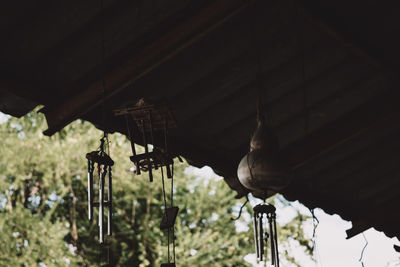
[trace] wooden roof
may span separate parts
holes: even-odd
[[[235,176],[238,163],[248,149],[249,137],[255,126],[255,106],[260,86],[257,77],[261,77],[263,88],[263,100],[266,104],[285,156],[294,170],[294,181],[283,193],[286,198],[300,201],[309,207],[322,207],[326,212],[339,214],[345,219],[353,221],[353,228],[347,233],[350,237],[372,226],[390,236],[400,236],[398,228],[400,219],[397,210],[400,200],[399,185],[400,134],[399,114],[398,66],[400,61],[398,30],[400,24],[395,1],[328,0],[278,1],[245,0],[185,1],[181,0],[127,1],[104,0],[104,14],[98,1],[31,1],[7,2],[0,12],[0,30],[4,39],[0,44],[2,74],[0,78],[0,110],[15,116],[21,116],[39,104],[43,105],[49,128],[46,133],[51,135],[76,118],[81,118],[92,122],[100,128],[127,134],[123,118],[114,117],[112,110],[130,105],[142,97],[167,102],[175,116],[179,127],[171,132],[170,146],[174,153],[184,156],[194,166],[210,165],[241,197],[248,193]],[[106,85],[105,93],[102,86],[103,77]]]

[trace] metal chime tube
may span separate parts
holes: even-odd
[[[136,152],[135,145],[133,139],[133,132],[132,134],[131,129],[129,124],[129,120],[127,115],[125,115],[126,122],[129,138],[131,146],[131,149],[134,157],[135,155],[135,158],[137,154]],[[136,166],[136,174],[140,175],[140,172],[139,161],[137,161],[134,163]]]
[[[150,134],[151,140],[153,147],[153,152],[154,150],[155,144],[154,137],[153,122],[152,117],[152,113],[150,109],[149,111],[149,116],[150,130]],[[155,164],[154,165],[155,170],[157,170],[159,165]]]
[[[168,154],[167,140],[167,136],[168,122],[167,118],[164,118],[164,136],[165,146],[164,144],[165,153]],[[172,175],[169,163],[168,161],[165,165],[166,165],[166,168],[167,178],[172,178]]]
[[[149,175],[150,182],[153,182],[152,166],[151,163],[148,148],[148,146],[146,134],[145,122],[146,121],[142,120],[142,126],[143,140],[145,151],[146,156],[147,154],[147,163],[148,167]]]
[[[94,163],[89,160],[88,161],[88,219],[91,221],[93,217],[93,179]]]
[[[101,170],[100,168],[99,191],[99,239],[100,243],[103,243],[104,241],[103,222],[104,214],[104,182],[107,171],[106,172],[106,168],[104,165],[99,167],[103,169]]]
[[[264,214],[260,213],[258,218],[259,234],[259,255],[260,261],[263,261],[264,248],[263,229],[263,215]]]
[[[257,259],[258,260],[260,256],[259,253],[258,235],[257,224],[257,215],[255,212],[253,217],[254,221],[253,219],[254,233],[254,237],[255,247]]]
[[[272,223],[272,219],[271,214],[270,214],[267,215],[269,224],[270,237],[271,253],[271,261],[272,265],[275,265],[275,241],[273,228]]]
[[[275,213],[272,215],[273,223],[274,238],[275,244],[275,253],[276,261],[275,259],[276,267],[279,267],[279,254],[278,245],[277,232],[276,221],[276,217]]]
[[[108,208],[107,225],[107,233],[110,237],[112,234],[112,170],[110,165],[108,168],[108,190],[107,194],[108,198]]]

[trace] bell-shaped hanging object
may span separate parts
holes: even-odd
[[[237,172],[238,177],[243,186],[252,191],[252,194],[256,197],[264,199],[282,190],[289,182],[289,176],[285,165],[279,155],[279,147],[277,138],[273,133],[266,123],[264,116],[258,114],[257,123],[257,127],[252,137],[250,144],[250,152],[243,157],[239,164]]]

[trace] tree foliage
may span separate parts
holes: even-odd
[[[5,266],[99,266],[100,254],[105,261],[105,248],[110,247],[112,266],[158,266],[163,262],[167,262],[166,234],[159,230],[159,225],[163,211],[162,185],[160,173],[155,173],[154,183],[149,183],[146,175],[136,176],[131,171],[132,165],[129,161],[130,147],[125,137],[119,134],[110,135],[110,145],[111,156],[117,164],[113,169],[113,205],[114,209],[113,236],[107,239],[105,247],[100,248],[98,241],[97,216],[91,223],[87,219],[86,163],[85,154],[97,148],[102,133],[90,124],[79,120],[74,122],[52,137],[43,136],[42,131],[46,128],[43,116],[32,112],[20,119],[11,118],[0,126],[0,223],[1,236],[0,265]],[[184,173],[188,164],[182,164],[177,162],[174,169],[175,179],[174,202],[180,209],[176,224],[176,248],[177,262],[179,266],[249,266],[243,257],[254,251],[251,220],[241,217],[240,224],[249,231],[241,231],[231,219],[236,213],[242,201],[234,198],[235,194],[229,189],[225,183],[217,179],[205,179]],[[302,223],[309,218],[299,213],[289,224],[279,226],[282,243],[291,236],[308,250],[311,243],[302,230]],[[251,208],[249,204],[244,207],[244,213],[249,215]],[[168,194],[170,191],[170,180],[166,179]],[[291,254],[282,252],[289,260]]]

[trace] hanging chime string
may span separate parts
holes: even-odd
[[[168,225],[168,218],[167,207],[166,192],[165,188],[164,173],[162,165],[160,168],[161,168],[162,184],[163,197],[165,210],[165,214],[167,222]],[[168,241],[168,264],[170,261],[170,239],[169,241],[170,231],[168,227],[167,237]]]
[[[242,205],[240,208],[238,215],[236,218],[231,218],[232,221],[235,221],[240,219],[243,209],[249,201],[248,195],[246,195],[246,200]]]
[[[368,245],[368,241],[364,233],[362,233],[364,239],[366,243],[365,244],[362,250],[359,261],[361,263],[362,267],[364,267],[363,256],[364,256],[364,252],[366,248]]]
[[[173,181],[174,177],[174,163],[172,163],[171,165],[172,169],[171,167],[172,172],[171,173],[172,177],[171,178],[171,191],[170,195],[171,193],[170,199],[171,197],[171,207],[173,207],[173,193],[174,179]]]
[[[105,29],[104,0],[100,0],[101,8],[100,6],[101,26],[101,63],[100,61],[101,67],[100,66],[101,72],[102,77],[103,75],[102,82],[102,106],[101,108],[103,127],[106,127],[105,108],[105,102],[106,86],[105,77],[104,79],[105,71],[105,66],[104,62],[105,56]],[[102,151],[106,153],[110,156],[110,150],[109,143],[108,134],[106,130],[104,130],[102,145]],[[110,262],[110,244],[108,244],[107,251],[107,266],[109,266]],[[100,263],[101,265],[102,251],[104,246],[100,243]],[[106,243],[108,238],[107,237],[105,241]]]
[[[105,126],[105,102],[106,86],[105,77],[104,79],[105,71],[105,66],[104,62],[105,56],[105,32],[104,11],[104,0],[100,0],[101,7],[100,7],[101,27],[101,43],[100,52],[101,56],[100,61],[100,73],[102,76],[102,86],[101,99],[102,97],[101,113],[103,125],[104,128]]]
[[[275,243],[276,255],[275,253],[276,259],[276,267],[279,267],[279,256],[278,239],[277,234],[276,217],[276,213],[273,213],[273,227],[275,235],[274,234]]]
[[[162,166],[161,169],[162,181],[162,185],[163,197],[165,210],[167,209],[167,205],[166,194],[165,189],[164,174]]]
[[[172,169],[171,186],[171,207],[173,207],[173,194],[174,178],[174,162],[172,162]],[[172,234],[173,250],[173,254],[174,264],[176,260],[175,253],[175,229],[173,224],[172,229]]]
[[[318,219],[315,215],[315,209],[310,209],[311,215],[312,215],[313,223],[313,236],[312,234],[313,242],[313,250],[315,247],[316,230],[319,224],[319,220]]]
[[[267,101],[263,101],[268,97],[267,95],[268,91],[264,84],[263,74],[264,72],[262,54],[262,50],[263,46],[262,45],[265,27],[265,23],[262,19],[265,17],[263,13],[265,9],[261,7],[258,12],[258,13],[254,18],[254,29],[252,33],[253,35],[253,40],[255,48],[255,54],[257,67],[256,74],[256,82],[258,98],[257,109],[257,119],[260,119],[260,116],[265,116],[268,124],[272,123],[270,114],[269,110],[269,106]],[[272,42],[269,43],[272,45]]]
[[[275,246],[274,242],[275,242],[273,229],[272,218],[272,214],[267,214],[268,222],[269,226],[269,230],[270,236],[269,235],[270,241],[271,259],[272,266],[273,265],[275,265]]]
[[[128,135],[128,136],[131,146],[132,153],[135,150],[134,145],[133,138],[132,140],[132,135],[129,123],[128,115],[123,116],[125,117],[126,124]]]
[[[99,265],[100,267],[102,262],[101,251],[101,243],[99,246]]]

